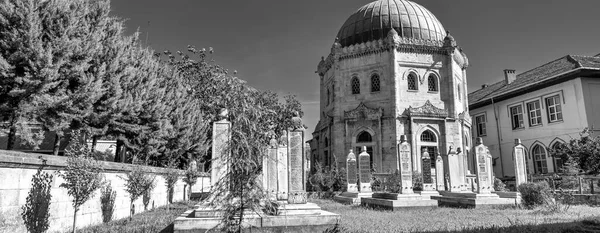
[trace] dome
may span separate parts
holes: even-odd
[[[405,0],[377,0],[362,7],[349,17],[343,25],[337,35],[338,41],[343,47],[351,45],[384,38],[393,27],[400,37],[425,40],[443,41],[446,36],[446,32],[442,25],[434,15],[428,10],[422,6],[413,2]]]

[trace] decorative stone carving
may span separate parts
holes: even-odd
[[[288,143],[287,131],[285,130],[283,130],[281,135],[278,141],[279,147],[286,147]]]
[[[491,186],[491,179],[489,169],[491,169],[491,165],[488,161],[488,151],[487,147],[483,143],[482,138],[477,138],[477,144],[474,149],[476,154],[476,166],[477,184],[478,186],[477,193],[482,194],[487,194],[492,192],[493,186]]]
[[[229,114],[227,109],[226,108],[222,108],[219,113],[217,117],[219,121],[227,120],[228,118],[228,114]]]
[[[344,114],[345,119],[353,121],[355,121],[359,119],[376,120],[381,118],[383,114],[383,109],[381,108],[370,108],[365,105],[364,102],[361,102],[358,107],[353,110],[349,111],[345,111]]]
[[[357,162],[356,157],[352,150],[351,149],[347,157],[347,164],[346,162],[347,168],[346,167],[347,175],[347,183],[348,187],[347,188],[347,192],[351,192],[356,193],[358,192],[358,179],[357,174],[358,176],[357,167]]]
[[[470,115],[467,111],[465,111],[459,114],[459,119],[464,122],[464,123],[468,125],[472,125],[472,119]]]
[[[271,149],[276,149],[278,146],[278,139],[277,141],[276,136],[274,132],[271,132],[269,133],[271,138],[269,142],[269,145]]]
[[[401,178],[401,187],[400,194],[412,194],[413,192],[412,173],[413,171],[411,159],[411,147],[407,140],[406,135],[401,135],[401,143],[398,145],[399,167]]]
[[[295,110],[294,115],[291,120],[292,126],[292,130],[304,130],[304,128],[302,120],[300,117],[298,112],[296,111]]]
[[[362,151],[359,155],[358,164],[359,162],[359,174],[360,192],[363,193],[371,193],[372,191],[370,183],[372,177],[370,163],[370,156],[366,151],[366,146],[363,146]]]
[[[517,188],[520,184],[528,182],[527,181],[527,169],[525,161],[525,151],[526,151],[525,147],[521,144],[521,140],[519,139],[515,139],[515,145],[513,149],[513,157],[515,172],[515,185]]]
[[[412,117],[427,117],[440,118],[444,118],[448,117],[448,112],[444,109],[438,108],[433,105],[428,99],[425,104],[422,106],[417,108],[409,107],[408,112],[409,116]]]

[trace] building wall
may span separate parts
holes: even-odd
[[[584,102],[585,93],[596,89],[582,86],[582,79],[578,78],[534,91],[489,105],[469,110],[473,121],[473,128],[472,133],[473,137],[477,137],[477,127],[476,117],[482,114],[486,115],[487,120],[486,127],[487,134],[482,137],[484,144],[488,146],[495,161],[494,170],[496,177],[514,176],[514,164],[512,160],[512,151],[515,139],[520,138],[527,151],[528,172],[533,174],[534,168],[532,154],[532,150],[535,145],[539,145],[543,147],[547,155],[546,163],[549,173],[556,171],[554,158],[549,157],[548,149],[558,142],[567,142],[572,138],[576,138],[583,129],[588,126],[588,115],[587,111],[593,107],[592,102]],[[547,109],[545,102],[545,98],[555,95],[560,95],[563,121],[549,123]],[[541,125],[530,127],[526,103],[536,100],[540,101],[541,113]],[[512,124],[509,107],[521,104],[523,111],[524,128],[512,129]],[[588,96],[596,96],[590,93]]]
[[[72,200],[65,189],[58,186],[65,181],[56,175],[57,170],[64,170],[66,165],[66,157],[32,154],[0,150],[0,180],[2,184],[0,188],[0,228],[2,232],[27,232],[21,216],[21,207],[25,204],[29,191],[32,186],[31,179],[42,163],[42,159],[47,160],[43,171],[54,175],[54,179],[51,185],[50,224],[49,232],[64,231],[72,227],[73,214]],[[107,162],[102,162],[105,180],[111,183],[112,189],[116,191],[115,208],[112,219],[121,219],[129,216],[129,195],[125,190],[123,177],[136,165]],[[100,191],[96,191],[92,198],[80,207],[77,218],[77,228],[103,223],[100,200]],[[156,175],[155,186],[148,209],[150,209],[166,205],[167,199],[167,192],[164,179],[159,175],[167,170],[162,168],[146,167],[152,175]],[[185,183],[180,180],[175,185],[173,201],[183,201],[186,191],[184,191]],[[207,186],[210,182],[209,177],[200,177],[196,185],[192,188],[193,192],[199,192],[207,190]],[[135,213],[145,212],[142,197],[134,202],[135,203]]]
[[[600,107],[598,106],[600,102],[600,80],[586,77],[581,78],[583,92],[584,106],[586,110],[586,116],[588,120],[587,125],[592,128],[596,131],[600,131]]]

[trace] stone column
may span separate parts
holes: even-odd
[[[288,199],[288,142],[287,131],[283,131],[278,143],[277,156],[277,161],[276,159],[277,167],[277,199],[285,201]]]
[[[489,186],[490,182],[489,171],[490,167],[488,167],[487,151],[487,147],[483,143],[482,138],[477,138],[477,140],[475,148],[477,167],[476,166],[477,174],[476,172],[477,178],[477,186],[478,184],[477,193],[480,194],[487,194],[491,193],[491,187]]]
[[[363,146],[362,151],[359,155],[359,161],[358,159],[359,167],[359,172],[360,192],[363,193],[370,193],[372,192],[370,183],[372,177],[370,163],[370,156],[366,151],[366,146]]]
[[[450,146],[448,156],[448,164],[449,186],[449,191],[452,192],[461,192],[464,181],[462,179],[461,181],[460,168],[460,163],[462,162],[454,149]]]
[[[407,140],[406,135],[401,135],[401,142],[398,146],[399,154],[399,165],[400,163],[399,169],[401,177],[401,187],[400,194],[413,194],[412,171],[413,171],[412,167],[411,158],[411,147]]]
[[[296,115],[292,118],[293,128],[289,133],[288,154],[288,177],[289,181],[288,186],[288,204],[305,204],[307,201],[305,174],[306,173],[304,161],[304,128],[301,120],[297,113],[294,114]]]
[[[277,167],[277,155],[278,145],[277,141],[273,135],[273,138],[271,139],[268,151],[267,156],[263,157],[263,185],[266,192],[270,199],[277,199],[277,185],[278,180]]]
[[[211,177],[211,186],[215,186],[219,180],[226,176],[229,171],[229,167],[228,160],[230,157],[229,143],[231,139],[231,123],[227,120],[228,116],[228,112],[226,109],[222,109],[219,115],[219,120],[213,123],[212,142],[212,154]]]
[[[347,157],[346,163],[347,179],[348,186],[347,187],[347,192],[354,193],[358,193],[358,186],[357,167],[357,163],[355,154],[354,154],[352,149],[351,149]]]
[[[436,185],[437,191],[444,191],[445,189],[444,170],[444,166],[443,159],[439,154],[436,159]]]
[[[515,145],[513,149],[513,157],[515,172],[515,176],[516,181],[515,183],[517,189],[520,184],[528,182],[527,181],[527,169],[525,161],[525,147],[521,144],[521,140],[519,139],[515,139]]]
[[[433,191],[435,190],[432,177],[431,170],[431,158],[428,152],[424,150],[422,154],[422,170],[423,182],[422,187],[423,185],[423,191]]]

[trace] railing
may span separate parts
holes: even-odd
[[[537,182],[544,181],[548,183],[553,192],[557,190],[567,191],[571,192],[575,192],[579,194],[595,194],[596,186],[600,184],[600,177],[596,176],[584,175],[578,175],[556,174],[551,174],[549,175],[530,175],[529,180],[532,182]]]

